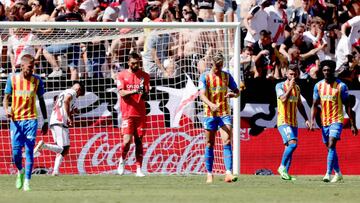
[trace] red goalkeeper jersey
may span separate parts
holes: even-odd
[[[149,82],[150,78],[148,74],[141,70],[136,71],[138,72],[133,73],[128,70],[123,70],[118,74],[117,79],[117,90],[138,90],[142,84],[145,88],[145,92],[149,93]],[[140,100],[141,94],[134,94],[123,97],[120,97],[120,103],[122,116],[123,118],[134,117],[142,117],[146,115],[145,101],[141,98]]]

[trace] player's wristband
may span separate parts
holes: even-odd
[[[44,119],[44,123],[48,123],[48,119]]]

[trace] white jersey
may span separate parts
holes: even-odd
[[[254,6],[249,12],[253,17],[250,20],[249,25],[251,28],[252,29],[256,31],[256,33],[257,34],[253,35],[249,32],[248,31],[245,38],[245,42],[246,41],[254,43],[259,40],[259,34],[261,30],[265,30],[268,28],[268,24],[267,20],[268,16],[267,12],[261,9],[261,7],[257,5],[258,6]]]
[[[327,38],[325,34],[323,35],[322,39],[319,40],[316,35],[315,37],[310,31],[307,31],[303,33],[304,40],[313,44],[315,44],[315,47],[319,46],[323,44],[327,44]],[[331,58],[327,57],[326,56],[324,51],[323,50],[319,50],[317,53],[317,57],[318,56],[320,61],[327,60],[331,60]]]
[[[346,35],[342,35],[337,46],[335,51],[336,65],[336,70],[338,70],[341,66],[342,65],[348,61],[347,56],[347,55],[351,54],[351,49],[348,48],[351,47],[349,40],[349,39]]]
[[[68,116],[65,110],[64,101],[66,96],[69,95],[71,96],[70,108],[70,112],[71,111],[78,107],[76,106],[78,105],[77,102],[76,91],[72,89],[68,89],[64,91],[58,96],[58,97],[54,106],[50,119],[50,126],[53,125],[61,125],[64,127],[68,127],[67,124],[68,119],[69,115]]]
[[[349,37],[350,43],[352,47],[360,46],[360,16],[356,16],[347,21],[347,22],[351,27],[351,31],[349,35]]]
[[[285,39],[285,27],[287,23],[287,17],[286,13],[284,9],[277,10],[274,6],[270,6],[266,8],[265,9],[266,13],[267,11],[268,17],[267,23],[268,27],[268,31],[270,31],[273,42],[279,45],[283,43]]]
[[[95,9],[94,8],[98,7],[100,5],[98,0],[85,0],[84,2],[83,0],[83,4],[82,2],[79,8],[84,10],[86,13],[91,11]]]
[[[31,43],[34,39],[35,41],[36,36],[30,33],[22,37],[20,37],[17,35],[13,35],[8,39],[9,49],[14,54],[15,58],[15,64],[13,65],[19,65],[21,62],[21,57],[26,54],[31,54],[34,58],[36,54],[35,48]]]

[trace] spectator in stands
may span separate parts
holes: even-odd
[[[80,46],[77,42],[73,44],[69,44],[51,45],[46,47],[43,51],[45,57],[53,68],[53,72],[47,77],[58,77],[62,76],[62,71],[60,66],[56,60],[55,56],[66,54],[67,56],[67,67],[70,68],[71,80],[77,80],[79,76],[78,73],[78,68],[80,53]],[[77,22],[82,22],[83,20],[82,16],[77,12],[78,8],[77,2],[74,0],[65,0],[65,5],[59,5],[54,11],[50,17],[53,18],[57,21],[70,22],[68,21]],[[68,29],[64,31],[70,34],[78,32],[79,31],[75,29]],[[58,15],[58,14],[62,10],[64,10],[64,15]]]
[[[172,55],[171,52],[174,41],[172,38],[171,34],[165,33],[158,33],[158,30],[153,30],[149,35],[147,38],[147,43],[146,51],[144,51],[143,58],[143,65],[145,72],[147,72],[150,76],[151,77],[159,77],[159,75],[163,75],[165,71],[165,69],[163,65],[164,60],[168,59],[169,56]]]
[[[307,25],[310,23],[311,17],[311,9],[310,0],[301,0],[302,3],[300,8],[295,9],[291,15],[289,24],[290,28],[295,28],[297,24],[302,24]]]
[[[46,7],[46,1],[44,0],[30,0],[29,2],[28,0],[28,5],[32,9],[24,14],[24,18],[29,20],[31,21],[32,16],[34,16],[37,11],[38,16],[44,13],[44,14],[46,13],[42,9]],[[49,15],[46,14],[48,17]],[[41,11],[41,13],[38,12]]]
[[[242,70],[244,78],[245,79],[253,78],[254,74],[254,67],[255,69],[253,58],[253,50],[252,46],[246,46],[242,51],[241,55],[240,56],[240,69]],[[235,66],[232,64],[234,63],[233,61],[229,63],[233,65],[231,66]],[[234,59],[233,57],[232,61]]]
[[[287,16],[285,10],[287,4],[287,0],[276,0],[274,5],[268,6],[270,7],[265,8],[265,10],[268,14],[268,21],[267,26],[268,24],[268,29],[271,33],[271,37],[273,42],[279,45],[284,41],[285,37],[289,36],[290,32],[289,34],[285,29],[287,24],[288,24],[287,20]]]
[[[265,78],[267,75],[267,73],[271,74],[274,70],[275,62],[275,57],[274,48],[270,45],[272,44],[271,37],[271,32],[270,32],[266,30],[262,30],[261,32],[260,30],[260,37],[258,41],[253,45],[253,55],[255,64],[254,77],[255,78],[262,77],[260,78]]]
[[[86,12],[84,20],[87,21],[92,21],[92,22],[96,21],[97,18],[99,13],[101,12],[101,8],[100,5],[101,1],[99,0],[85,0],[80,4],[79,9],[80,9],[84,11],[85,14]]]
[[[145,16],[146,12],[146,8],[147,0],[123,0],[127,2],[126,3],[128,10],[128,17],[129,21],[142,21],[142,20]]]
[[[291,58],[289,54],[289,50],[290,48],[295,47],[300,51],[300,78],[304,79],[309,77],[309,73],[311,72],[311,77],[316,78],[317,66],[318,62],[319,63],[318,59],[317,52],[323,49],[323,47],[322,46],[316,47],[314,47],[312,43],[303,39],[303,35],[305,28],[306,27],[302,24],[298,24],[295,29],[293,29],[292,35],[286,38],[284,42],[285,43],[282,43],[280,47],[279,52],[288,59],[289,63],[291,62]]]
[[[195,22],[197,21],[197,17],[195,12],[194,12],[192,8],[192,4],[190,2],[189,4],[185,4],[182,8],[182,22]]]
[[[310,30],[305,32],[304,33],[304,40],[308,42],[312,43],[315,48],[321,47],[321,49],[317,51],[317,55],[318,55],[320,61],[322,61],[328,59],[325,55],[325,53],[324,51],[327,45],[327,41],[326,36],[324,33],[324,29],[325,21],[319,17],[313,17],[310,24]]]
[[[340,40],[339,45],[336,50],[336,59],[337,65],[336,72],[339,74],[343,72],[349,72],[350,64],[354,57],[352,54],[352,51],[356,51],[360,45],[360,15],[352,18],[342,25],[341,31],[342,33],[342,37]]]
[[[215,21],[213,12],[215,1],[216,0],[194,0],[193,4],[197,6],[198,10],[198,15],[197,13],[198,19],[198,21],[203,22],[213,22]]]
[[[217,47],[216,43],[217,35],[216,31],[204,31],[193,29],[183,29],[179,35],[178,52],[178,64],[182,69],[185,72],[195,81],[197,81],[199,74],[210,68],[211,62],[211,56],[215,51]]]
[[[5,10],[5,6],[0,2],[0,21],[7,21],[8,20],[6,14]]]
[[[46,6],[46,1],[44,0],[33,0],[30,6],[31,6],[32,10],[30,11],[32,14],[30,20],[32,22],[45,22],[50,20],[50,16],[49,15],[45,13],[44,9]]]
[[[29,19],[30,18],[26,19],[25,18],[24,14],[30,10],[25,1],[16,1],[14,5],[10,7],[10,10],[8,16],[8,20],[11,21],[24,21]]]
[[[33,0],[31,4],[33,14],[30,19],[31,22],[45,22],[50,21],[50,17],[49,15],[45,13],[44,8],[46,8],[46,1],[44,0]],[[43,34],[48,34],[52,32],[52,29],[40,28],[38,29],[33,29],[32,31],[35,35],[36,33]]]
[[[215,12],[217,22],[233,22],[234,20],[234,11],[236,10],[237,6],[236,1],[234,0],[216,0],[214,4],[214,14]]]
[[[18,68],[19,71],[22,56],[26,55],[30,55],[36,60],[38,60],[40,56],[40,47],[31,45],[31,42],[36,39],[36,36],[31,33],[31,30],[22,28],[18,28],[13,30],[14,31],[14,35],[10,36],[8,40],[8,49],[10,53],[10,60],[12,67],[12,73],[15,73]]]
[[[301,47],[299,46],[303,45],[303,34],[305,30],[305,25],[303,24],[297,24],[297,25],[293,30],[292,34],[286,38],[282,44],[280,45],[279,52],[288,59],[290,58],[288,54],[288,49],[294,46]]]
[[[341,33],[339,26],[336,24],[330,24],[332,25],[328,25],[326,30],[325,33],[327,42],[326,43],[327,45],[324,51],[327,58],[331,58],[330,59],[335,61],[335,53],[336,47],[337,47],[342,34]]]
[[[163,73],[162,77],[165,78],[174,78],[181,75],[180,70],[180,69],[175,62],[176,61],[172,58],[168,59],[165,59],[163,63],[163,64],[165,71]]]
[[[241,16],[241,0],[236,0],[235,3],[237,4],[235,14],[236,12],[236,16],[237,22],[241,22],[243,19]]]
[[[247,15],[244,20],[244,25],[247,29],[247,33],[245,37],[245,46],[250,46],[254,43],[259,40],[259,34],[261,30],[266,30],[268,27],[267,21],[268,17],[267,11],[266,13],[264,9],[270,5],[270,0],[260,0],[258,5],[253,6]]]

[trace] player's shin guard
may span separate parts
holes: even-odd
[[[122,155],[123,160],[125,160],[130,147],[130,145],[126,145],[122,144],[122,152],[121,157]]]
[[[335,148],[334,157],[334,161],[333,165],[334,163],[333,167],[334,171],[339,174],[340,173],[340,169],[339,165],[337,152]]]
[[[142,167],[143,157],[143,148],[142,144],[138,145],[137,144],[135,152],[136,158],[136,164],[137,168],[141,168]]]
[[[45,149],[47,149],[56,153],[62,153],[63,149],[63,147],[57,145],[49,144],[44,144],[42,147]]]
[[[286,163],[285,167],[286,167],[288,174],[289,172],[292,159],[292,156],[291,156]]]
[[[228,145],[224,145],[223,148],[224,162],[226,171],[232,171],[232,149],[231,144],[226,144]]]
[[[334,167],[334,162],[335,158],[336,150],[335,148],[330,148],[328,149],[327,164],[327,174],[331,174]]]
[[[211,147],[206,146],[205,151],[205,165],[208,173],[212,173],[213,166],[214,156],[214,149]]]
[[[53,174],[55,175],[59,174],[59,170],[61,163],[63,159],[63,158],[62,154],[57,154],[56,158],[55,159]]]
[[[292,143],[288,145],[284,151],[282,158],[281,165],[288,168],[289,167],[290,167],[289,159],[293,158],[292,157],[293,152],[294,152],[297,147],[297,144],[296,143]]]
[[[12,150],[13,154],[13,160],[16,166],[19,171],[23,168],[22,165],[22,148],[19,146],[14,146]]]
[[[26,157],[25,172],[25,179],[26,179],[30,180],[31,178],[33,166],[33,150],[34,146],[32,145],[28,146],[30,145],[25,145],[25,153]]]

